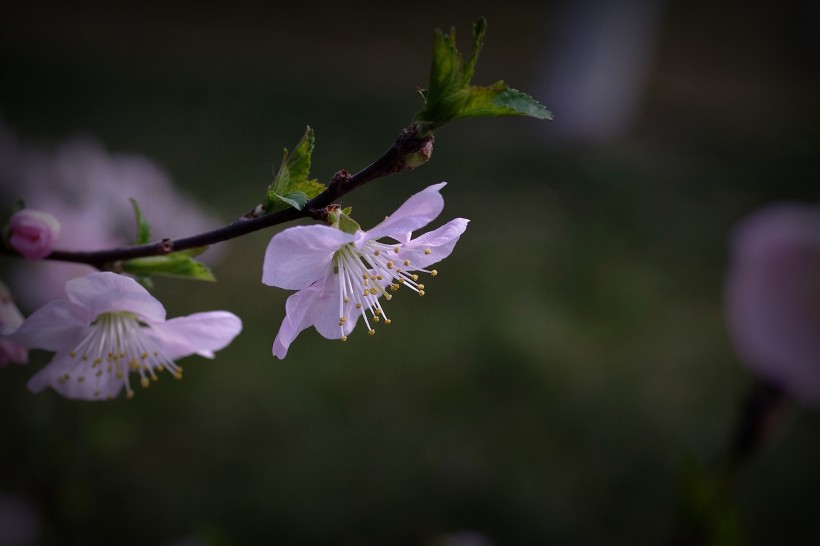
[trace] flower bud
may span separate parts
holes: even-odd
[[[60,224],[52,214],[46,212],[30,209],[22,209],[11,216],[9,226],[11,231],[9,241],[10,246],[25,258],[31,260],[39,260],[50,254],[60,233]]]

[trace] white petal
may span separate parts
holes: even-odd
[[[109,272],[96,272],[66,282],[66,290],[69,300],[87,309],[93,318],[105,312],[130,311],[148,320],[158,322],[164,320],[166,314],[163,305],[135,280],[129,277]]]
[[[376,240],[383,237],[390,237],[398,241],[403,242],[407,234],[423,227],[436,218],[443,211],[444,201],[439,190],[446,185],[446,181],[430,186],[406,200],[395,212],[378,225],[366,232],[365,240]]]
[[[94,318],[88,310],[75,303],[64,301],[54,301],[45,305],[29,316],[17,330],[9,336],[11,340],[27,347],[55,351],[73,348],[73,344],[79,340],[83,331]]]
[[[399,259],[409,259],[412,268],[423,268],[442,260],[450,255],[455,245],[466,229],[469,219],[457,218],[434,230],[424,234],[404,245],[399,255]]]
[[[321,302],[322,298],[328,298],[324,291],[327,279],[322,279],[290,296],[286,303],[286,315],[275,339],[272,350],[274,355],[281,359],[285,357],[290,345],[303,330],[314,324],[325,307]]]
[[[93,376],[80,383],[74,375],[67,381],[60,381],[59,377],[71,372],[72,359],[67,351],[62,351],[57,353],[51,361],[31,378],[27,385],[31,392],[39,392],[49,386],[65,397],[74,399],[97,400],[104,400],[116,397],[124,385],[126,380],[116,378],[116,374],[110,373],[105,373],[98,377]]]
[[[163,323],[150,324],[150,334],[158,343],[167,357],[173,360],[193,354],[198,354],[213,359],[213,352],[224,348],[238,335],[242,328],[242,322],[236,315],[225,311],[210,311],[175,318]]]
[[[328,226],[313,225],[311,226],[298,226],[286,229],[273,237],[267,247],[264,258],[262,282],[267,285],[288,289],[302,289],[332,272],[331,262],[334,253],[343,245],[353,241],[353,236]]]

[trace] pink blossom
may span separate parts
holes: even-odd
[[[54,245],[60,234],[60,224],[52,214],[45,212],[26,208],[15,212],[11,217],[9,222],[10,232],[9,244],[26,259],[33,260],[38,260],[47,256],[52,252]]]
[[[56,352],[52,360],[29,380],[29,389],[36,393],[49,386],[66,397],[93,400],[113,399],[125,387],[129,398],[134,394],[129,379],[130,373],[138,373],[141,386],[147,387],[158,378],[158,373],[165,371],[180,379],[183,370],[174,360],[193,354],[213,358],[214,352],[227,346],[242,329],[241,320],[231,313],[223,311],[204,312],[166,320],[164,306],[132,278],[108,272],[98,272],[68,281],[64,289],[69,299],[50,302],[33,313],[12,336],[14,340],[27,346]]]
[[[425,295],[425,286],[419,282],[419,272],[435,276],[438,272],[425,268],[449,256],[462,233],[466,230],[468,219],[457,218],[434,230],[412,240],[412,232],[425,226],[438,216],[443,209],[444,201],[439,191],[446,183],[441,183],[429,187],[411,197],[393,214],[369,231],[363,231],[351,220],[336,226],[315,225],[291,227],[272,237],[265,254],[262,281],[267,285],[299,290],[286,301],[286,315],[273,345],[273,355],[284,359],[290,345],[301,331],[313,325],[324,338],[346,340],[361,315],[371,336],[375,331],[371,322],[390,323],[379,298],[389,299],[402,285],[421,296]],[[384,236],[397,242],[390,244],[378,242]]]
[[[27,348],[11,340],[8,336],[17,330],[24,320],[23,316],[15,304],[8,289],[4,283],[0,282],[0,368],[4,367],[11,363],[26,364],[28,361],[28,352]]]
[[[820,408],[820,207],[797,203],[777,203],[752,214],[738,225],[732,238],[732,253],[726,288],[726,305],[730,332],[738,355],[750,370],[782,388],[800,401]]]

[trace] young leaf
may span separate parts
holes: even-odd
[[[138,202],[133,198],[128,198],[131,204],[133,209],[136,221],[136,244],[141,245],[150,242],[151,234],[150,226],[145,218],[142,214]]]
[[[143,279],[149,279],[151,275],[160,275],[180,277],[198,280],[211,281],[216,280],[210,269],[204,264],[193,259],[194,252],[201,252],[200,248],[193,251],[178,252],[163,256],[153,256],[133,259],[125,261],[122,266],[124,272],[137,276]]]
[[[473,50],[469,61],[465,63],[455,44],[455,28],[447,36],[437,29],[434,44],[433,61],[428,89],[419,91],[424,103],[424,108],[416,116],[414,120],[422,126],[422,133],[431,132],[452,120],[475,117],[522,116],[551,120],[553,114],[529,95],[508,87],[502,80],[488,86],[475,86],[471,84],[479,54],[483,46],[486,29],[486,20],[482,17],[473,26]]]
[[[265,212],[270,212],[286,208],[290,206],[301,210],[308,201],[326,189],[326,186],[315,179],[309,179],[309,174],[314,143],[314,134],[312,129],[308,126],[302,138],[290,154],[285,148],[282,163],[267,191],[263,205]]]

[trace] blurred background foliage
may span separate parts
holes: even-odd
[[[155,292],[173,315],[223,308],[242,316],[245,331],[213,361],[189,357],[183,382],[165,379],[128,402],[84,403],[26,391],[25,381],[50,355],[35,351],[29,365],[2,370],[0,426],[0,493],[22,499],[34,511],[42,544],[360,544],[455,545],[452,533],[470,529],[496,544],[666,544],[674,539],[687,464],[709,465],[726,449],[751,378],[734,357],[724,324],[722,293],[730,229],[743,215],[773,200],[820,198],[819,11],[815,2],[741,3],[627,2],[614,19],[605,2],[536,3],[514,0],[448,5],[424,1],[363,7],[348,3],[277,6],[241,1],[215,8],[188,1],[165,6],[133,2],[104,7],[27,3],[6,8],[0,22],[0,119],[25,142],[47,148],[75,134],[91,134],[111,151],[144,154],[161,165],[179,186],[229,222],[259,202],[285,147],[292,147],[309,123],[317,132],[312,174],[325,182],[339,169],[359,170],[379,155],[421,106],[415,87],[426,85],[434,28],[457,27],[460,47],[468,51],[471,23],[485,15],[490,26],[475,82],[486,85],[500,78],[541,100],[557,115],[552,124],[528,119],[469,120],[440,130],[432,162],[410,173],[374,182],[344,198],[363,227],[371,226],[415,191],[446,179],[444,221],[461,215],[473,221],[452,256],[441,264],[422,301],[403,292],[388,305],[394,323],[371,337],[358,329],[344,346],[306,331],[282,362],[269,354],[289,293],[259,283],[267,230],[227,244],[214,268],[218,285],[160,279]],[[736,481],[736,499],[748,544],[820,544],[820,415],[791,406],[780,427]],[[603,27],[632,48],[597,72],[594,44]],[[583,126],[563,112],[600,112],[601,121]]]

